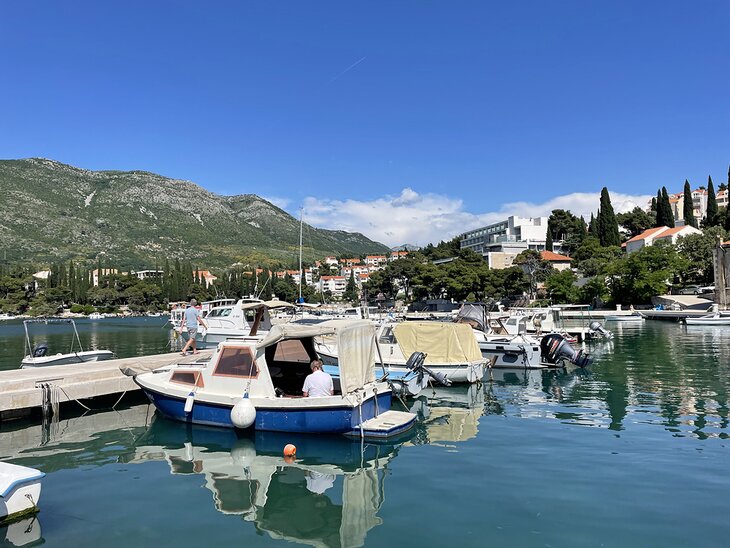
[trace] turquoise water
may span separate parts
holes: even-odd
[[[615,326],[616,340],[592,347],[596,360],[589,371],[498,372],[480,387],[437,389],[408,404],[421,415],[416,431],[396,444],[364,445],[344,439],[263,434],[243,439],[226,430],[192,427],[160,419],[148,405],[133,404],[114,411],[66,418],[48,428],[7,423],[0,428],[0,458],[45,470],[40,514],[26,535],[39,534],[48,546],[152,546],[275,545],[287,541],[316,546],[575,546],[727,546],[730,499],[728,404],[730,353],[725,329],[649,322],[642,326]],[[298,445],[297,461],[288,463],[280,455],[285,443]]]
[[[171,332],[166,316],[159,317],[109,318],[99,320],[77,319],[75,321],[83,350],[96,349],[107,349],[112,351],[119,357],[128,357],[163,353],[179,342],[171,338]],[[22,320],[7,321],[0,321],[0,370],[17,369],[25,353],[25,333]],[[28,327],[32,347],[43,341],[47,343],[51,354],[69,352],[73,337],[73,326],[65,323],[31,323]],[[78,350],[75,340],[73,349]]]

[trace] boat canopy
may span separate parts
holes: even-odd
[[[476,328],[482,331],[488,331],[488,317],[487,305],[484,303],[463,303],[457,314],[456,319],[457,322],[469,323],[473,323]]]
[[[373,323],[365,320],[332,320],[312,325],[306,324],[283,324],[272,327],[267,336],[256,345],[258,350],[262,350],[279,342],[286,339],[299,339],[336,334],[337,340],[339,371],[341,388],[343,394],[351,393],[361,388],[366,384],[375,380],[375,336],[376,328]]]
[[[294,308],[294,305],[285,301],[275,300],[268,301],[250,302],[245,302],[240,305],[242,310],[246,310],[255,309],[263,307],[271,309],[278,308]]]
[[[478,362],[483,360],[481,352],[471,327],[463,323],[450,323],[430,321],[413,321],[398,324],[394,326],[394,333],[405,358],[409,358],[414,352],[423,352],[427,354],[425,364]]]

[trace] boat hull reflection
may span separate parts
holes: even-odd
[[[363,444],[336,436],[317,437],[273,432],[257,432],[244,438],[233,431],[154,420],[150,430],[138,443],[128,462],[167,461],[172,475],[202,475],[205,487],[211,492],[216,510],[224,514],[240,516],[271,537],[316,546],[362,546],[370,530],[383,522],[378,514],[384,499],[384,482],[387,464],[396,456],[400,445],[388,444]],[[289,442],[297,446],[297,458],[289,459],[282,457],[282,449]]]

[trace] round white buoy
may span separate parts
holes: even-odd
[[[240,401],[235,404],[231,410],[230,415],[231,421],[235,427],[242,429],[248,428],[254,423],[256,416],[256,409],[255,407],[246,394]]]
[[[191,391],[187,397],[185,403],[184,407],[184,411],[187,415],[191,412],[193,407],[195,394]]]

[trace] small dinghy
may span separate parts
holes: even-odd
[[[640,322],[644,321],[644,317],[637,313],[626,315],[610,315],[605,317],[605,321],[618,322]]]
[[[25,356],[21,362],[21,368],[31,368],[55,365],[64,365],[107,360],[114,358],[114,353],[109,350],[83,350],[74,319],[35,319],[33,320],[24,320],[25,338]],[[40,343],[35,346],[32,345],[28,327],[33,324],[70,324],[74,329],[69,352],[63,353],[49,354],[49,346],[45,343]]]
[[[0,524],[16,520],[38,511],[38,503],[41,491],[41,479],[46,475],[35,469],[7,463],[0,463]]]
[[[730,316],[722,316],[718,313],[709,315],[695,318],[688,317],[684,320],[687,325],[700,325],[707,326],[711,325],[720,326],[730,326]]]

